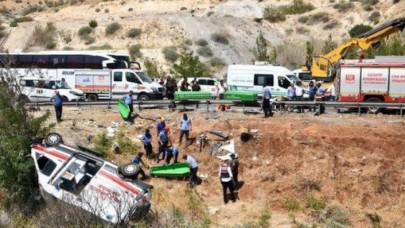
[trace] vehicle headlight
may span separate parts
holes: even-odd
[[[82,96],[82,94],[75,91],[69,91],[69,93],[74,95],[77,96]]]

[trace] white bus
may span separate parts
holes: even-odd
[[[111,71],[115,69],[119,69],[125,74],[133,74],[139,80],[132,82],[138,84],[139,91],[133,91],[138,97],[138,99],[146,99],[161,98],[163,94],[163,86],[153,84],[151,79],[141,70],[134,70],[130,69],[131,63],[128,55],[115,53],[101,53],[94,51],[44,51],[46,52],[7,54],[0,54],[0,75],[9,74],[16,78],[29,77],[35,77],[40,78],[65,80],[68,85],[75,89],[77,83],[75,72],[85,70],[96,70],[107,69]],[[110,92],[112,95],[102,97],[97,93],[90,93],[85,91],[87,99],[92,98],[91,100],[100,99],[115,98],[130,91],[120,90],[119,94],[115,88],[128,88],[131,86],[127,83],[114,83]]]

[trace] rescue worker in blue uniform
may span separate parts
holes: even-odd
[[[219,175],[223,189],[223,199],[225,204],[229,203],[228,202],[227,193],[227,189],[229,189],[231,195],[231,199],[234,203],[236,199],[234,193],[234,186],[233,175],[230,167],[227,161],[225,160],[223,160],[219,169]]]

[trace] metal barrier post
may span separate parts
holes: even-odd
[[[112,108],[110,106],[110,101],[111,103],[110,99],[108,102],[107,109],[108,109]]]
[[[360,117],[361,113],[360,102],[359,104],[358,102],[358,114]]]
[[[77,99],[76,101],[76,107],[80,106],[79,105],[79,101]]]
[[[209,112],[209,108],[210,102],[208,101],[206,101],[207,107],[207,112]]]
[[[143,101],[138,101],[138,110],[141,111],[141,102]]]
[[[403,117],[403,113],[402,104],[400,104],[400,117],[402,118]]]

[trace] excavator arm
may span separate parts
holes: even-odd
[[[391,35],[402,31],[405,27],[405,18],[398,18],[380,25],[373,29],[357,37],[353,38],[347,42],[339,46],[335,49],[323,56],[314,56],[311,67],[312,78],[318,80],[328,81],[332,81],[335,73],[335,65],[338,63],[340,59],[345,58],[346,55],[351,52],[355,49],[359,49],[365,51],[372,47],[374,48],[379,46],[381,40]]]

